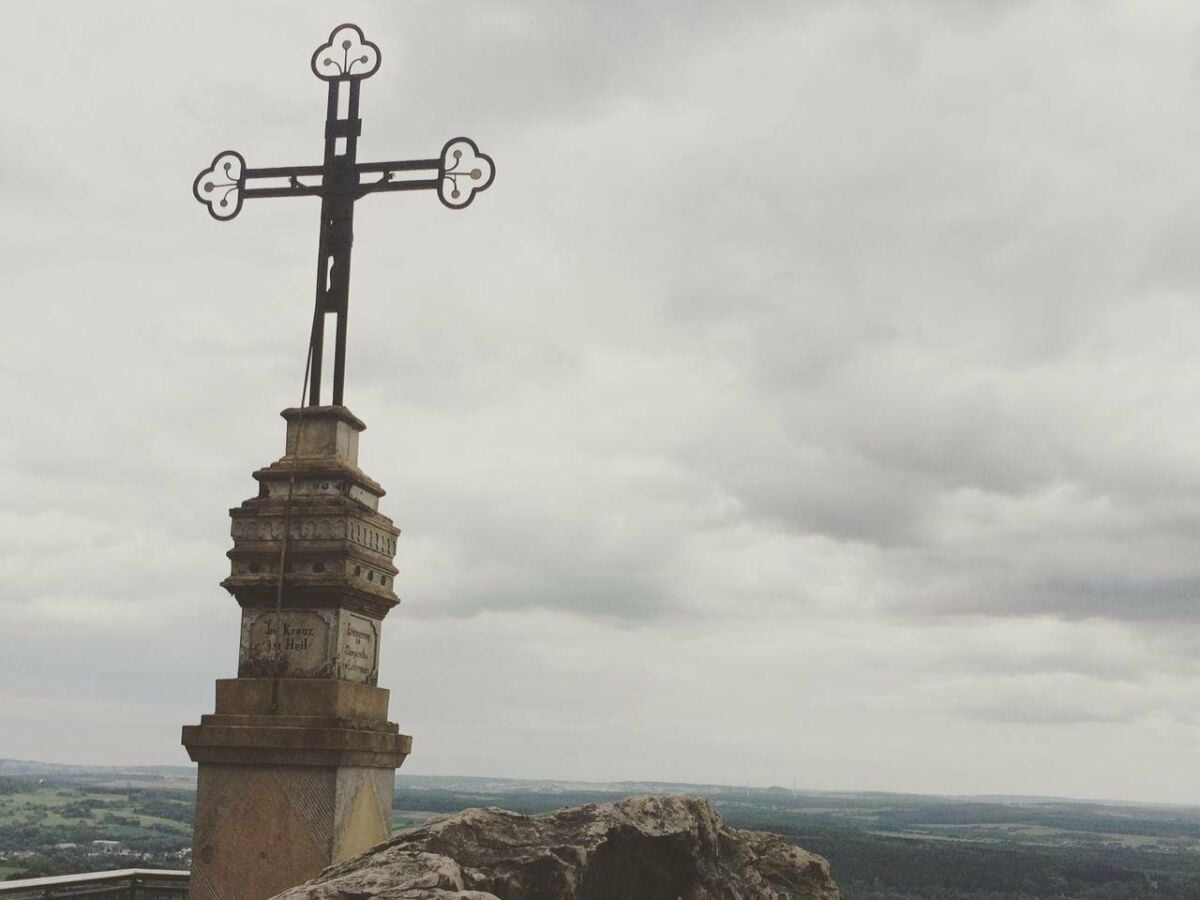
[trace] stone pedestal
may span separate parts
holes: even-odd
[[[260,487],[258,496],[232,510],[231,574],[223,583],[243,609],[237,678],[217,680],[215,712],[183,730],[183,743],[199,769],[190,897],[194,900],[262,900],[315,876],[322,868],[365,850],[389,836],[395,770],[411,750],[411,740],[387,719],[389,692],[376,686],[382,619],[397,601],[393,588],[397,528],[377,510],[384,490],[357,468],[358,434],[366,427],[343,406],[285,410],[287,440],[284,458],[254,473]]]

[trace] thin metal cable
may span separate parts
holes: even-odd
[[[282,660],[283,645],[281,627],[281,614],[287,553],[290,536],[290,524],[295,482],[295,473],[294,469],[289,475],[288,489],[283,520],[283,531],[279,557],[274,620],[275,640],[273,650],[272,668],[276,673],[272,680],[269,710],[274,713],[278,707],[279,672]],[[315,343],[314,339],[316,322],[321,313],[319,308],[314,311],[314,328],[310,330],[310,338],[299,406],[301,410],[296,432],[295,455],[298,462],[302,441],[302,434],[305,423],[304,409],[313,362]]]

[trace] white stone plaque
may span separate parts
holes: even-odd
[[[335,613],[331,611],[284,611],[244,610],[241,652],[239,666],[239,676],[333,677],[333,641]]]
[[[379,621],[346,611],[341,612],[340,638],[337,656],[338,662],[338,678],[373,685],[377,683],[378,669]]]

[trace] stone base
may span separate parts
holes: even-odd
[[[200,725],[183,727],[183,742],[191,758],[199,764],[190,897],[194,900],[263,900],[317,875],[323,868],[364,851],[389,837],[395,771],[411,750],[411,739],[387,720],[388,690],[334,679],[219,679],[215,714],[203,716]]]
[[[264,900],[317,876],[325,867],[358,854],[389,838],[395,772],[391,768],[208,764],[200,763],[199,768],[190,891],[190,900]]]

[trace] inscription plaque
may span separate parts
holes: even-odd
[[[377,685],[380,621],[342,609],[273,611],[245,609],[243,613],[241,644],[238,673],[240,677],[291,677],[336,678],[371,685]]]
[[[335,632],[336,611],[289,611],[245,610],[243,614],[241,651],[239,663],[239,676],[246,677],[273,675],[292,677],[333,677],[332,637]]]
[[[377,683],[378,669],[379,622],[357,614],[343,611],[341,617],[340,644],[338,654],[338,678],[374,685]]]

